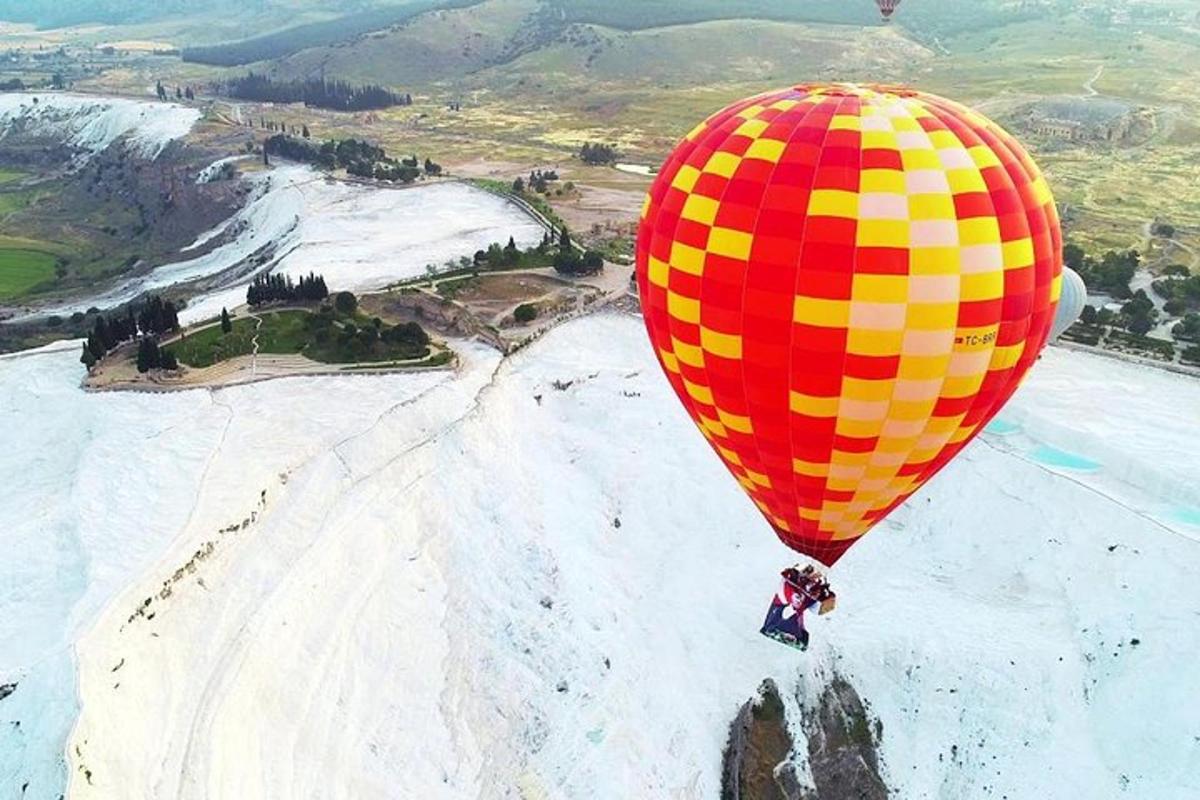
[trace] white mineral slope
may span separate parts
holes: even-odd
[[[1014,402],[1006,436],[987,435],[837,568],[842,608],[814,625],[815,648],[801,656],[756,635],[776,570],[790,559],[717,463],[670,395],[634,318],[601,315],[567,324],[503,363],[485,351],[467,350],[461,375],[416,394],[391,383],[349,378],[269,383],[222,393],[234,414],[171,553],[116,599],[79,645],[82,712],[70,745],[71,797],[136,798],[716,798],[727,723],[764,676],[809,697],[835,665],[853,681],[883,723],[882,756],[897,797],[1190,798],[1196,796],[1200,729],[1192,710],[1200,679],[1185,659],[1200,646],[1200,550],[1183,521],[1161,525],[1139,510],[1173,501],[1121,476],[1166,465],[1152,444],[1164,435],[1186,452],[1200,449],[1195,417],[1200,386],[1169,375],[1079,354],[1050,352]],[[376,392],[411,397],[333,448],[304,420],[352,414]],[[131,613],[210,539],[216,552],[152,605],[156,617],[126,624]],[[1048,466],[1063,452],[1087,456],[1095,443],[1098,461],[1119,455],[1123,462],[1081,470]],[[215,532],[253,511],[262,486],[266,507],[245,530],[223,536]],[[278,440],[316,440],[301,461],[276,454]]]
[[[52,348],[0,358],[0,425],[4,429],[0,466],[0,683],[18,683],[16,692],[0,703],[0,797],[18,797],[22,785],[29,783],[29,797],[57,797],[65,782],[61,764],[63,744],[75,717],[75,669],[70,652],[82,623],[91,619],[114,593],[152,563],[152,555],[180,529],[190,504],[188,483],[200,483],[209,442],[223,421],[217,414],[203,414],[199,398],[172,397],[159,404],[147,396],[87,398],[78,389],[80,370],[74,342],[65,353]],[[143,471],[151,453],[170,462],[171,470]]]
[[[269,196],[286,194],[289,211],[270,216],[261,227],[275,229],[282,222],[295,221],[286,234],[275,239],[275,258],[263,267],[296,279],[311,272],[322,274],[331,290],[375,291],[395,282],[424,274],[428,267],[438,268],[512,237],[519,246],[528,247],[541,240],[543,229],[508,202],[465,184],[451,183],[386,188],[329,180],[306,166],[280,165],[270,172],[274,187]],[[246,278],[228,288],[197,300],[184,316],[189,320],[209,318],[225,307],[239,306],[245,299]],[[247,231],[254,232],[259,228],[251,224]]]
[[[271,170],[246,176],[252,187],[251,201],[234,216],[205,233],[179,253],[182,257],[213,241],[221,242],[209,252],[159,266],[146,274],[122,282],[102,294],[38,311],[26,316],[67,315],[93,306],[111,309],[146,293],[229,272],[229,284],[196,298],[180,316],[185,324],[205,320],[245,302],[246,287],[254,274],[270,269],[297,279],[311,272],[323,274],[331,290],[371,291],[424,273],[430,264],[441,269],[446,262],[469,256],[495,242],[506,243],[511,236],[523,248],[538,243],[543,230],[514,206],[490,194],[462,184],[450,183],[390,189],[333,181],[305,166],[284,163]]]
[[[111,97],[48,92],[40,93],[0,93],[0,139],[16,131],[55,138],[81,150],[85,159],[106,149],[116,142],[124,140],[139,157],[156,159],[170,143],[187,135],[201,116],[200,110],[171,103],[162,103]]]
[[[0,797],[55,798],[66,788],[63,760],[66,740],[77,714],[74,643],[116,593],[153,567],[213,490],[209,477],[228,468],[221,459],[225,439],[275,430],[254,443],[257,456],[233,470],[244,476],[239,505],[250,504],[251,483],[267,481],[262,471],[302,461],[363,428],[409,392],[420,392],[449,376],[432,374],[404,379],[365,379],[335,387],[348,408],[327,404],[306,409],[307,394],[261,398],[254,391],[238,393],[236,405],[217,391],[158,395],[124,393],[86,394],[79,389],[78,343],[59,343],[39,350],[0,357],[0,423],[4,430],[0,465],[0,684],[17,683],[17,691],[0,702]],[[319,381],[306,384],[317,395],[331,391]],[[270,420],[278,412],[288,423],[283,433]],[[121,670],[111,674],[110,688],[122,680]]]

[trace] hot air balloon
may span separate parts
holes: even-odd
[[[1048,340],[1062,278],[1061,233],[1051,192],[1031,158],[1012,136],[978,113],[941,97],[901,88],[835,84],[794,86],[737,102],[695,127],[667,159],[645,200],[638,237],[636,274],[647,331],[661,367],[689,416],[785,545],[828,566],[949,462],[1006,403]]]
[[[902,0],[876,0],[876,4],[881,12],[884,21],[889,21],[891,17],[900,4]]]
[[[1079,319],[1087,300],[1087,288],[1081,276],[1072,269],[1064,267],[1062,271],[1062,280],[1060,296],[1053,323],[1050,337],[1051,341],[1056,340]]]

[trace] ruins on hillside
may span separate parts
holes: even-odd
[[[1129,145],[1141,143],[1152,134],[1155,126],[1155,115],[1152,109],[1136,107],[1123,101],[1101,97],[1051,97],[1029,104],[1018,111],[1018,126],[1034,135],[1069,143],[1108,142],[1119,145]]]

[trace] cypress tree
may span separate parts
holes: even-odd
[[[145,373],[152,369],[156,368],[160,362],[160,357],[157,346],[153,339],[149,337],[145,337],[140,341],[137,357],[137,369],[139,373]]]
[[[229,334],[232,330],[232,323],[227,310],[223,306],[221,314],[221,329],[224,334]]]
[[[94,331],[89,334],[87,342],[87,348],[97,362],[107,353],[101,341]]]
[[[82,352],[80,361],[87,369],[90,372],[97,362],[97,359],[90,349],[88,343],[84,343],[82,346]]]

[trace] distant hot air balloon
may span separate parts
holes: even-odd
[[[876,0],[876,3],[885,21],[888,21],[900,4],[902,0]]]
[[[851,85],[802,85],[738,101],[693,129],[666,162],[646,198],[639,231],[636,274],[649,336],[665,374],[695,424],[785,545],[829,565],[951,460],[987,423],[1011,396],[1049,338],[1061,281],[1061,232],[1050,190],[1026,151],[995,123],[955,102],[907,89]]]
[[[1050,336],[1051,341],[1056,340],[1080,318],[1087,300],[1087,288],[1081,276],[1072,269],[1064,267],[1062,273],[1061,292]]]

